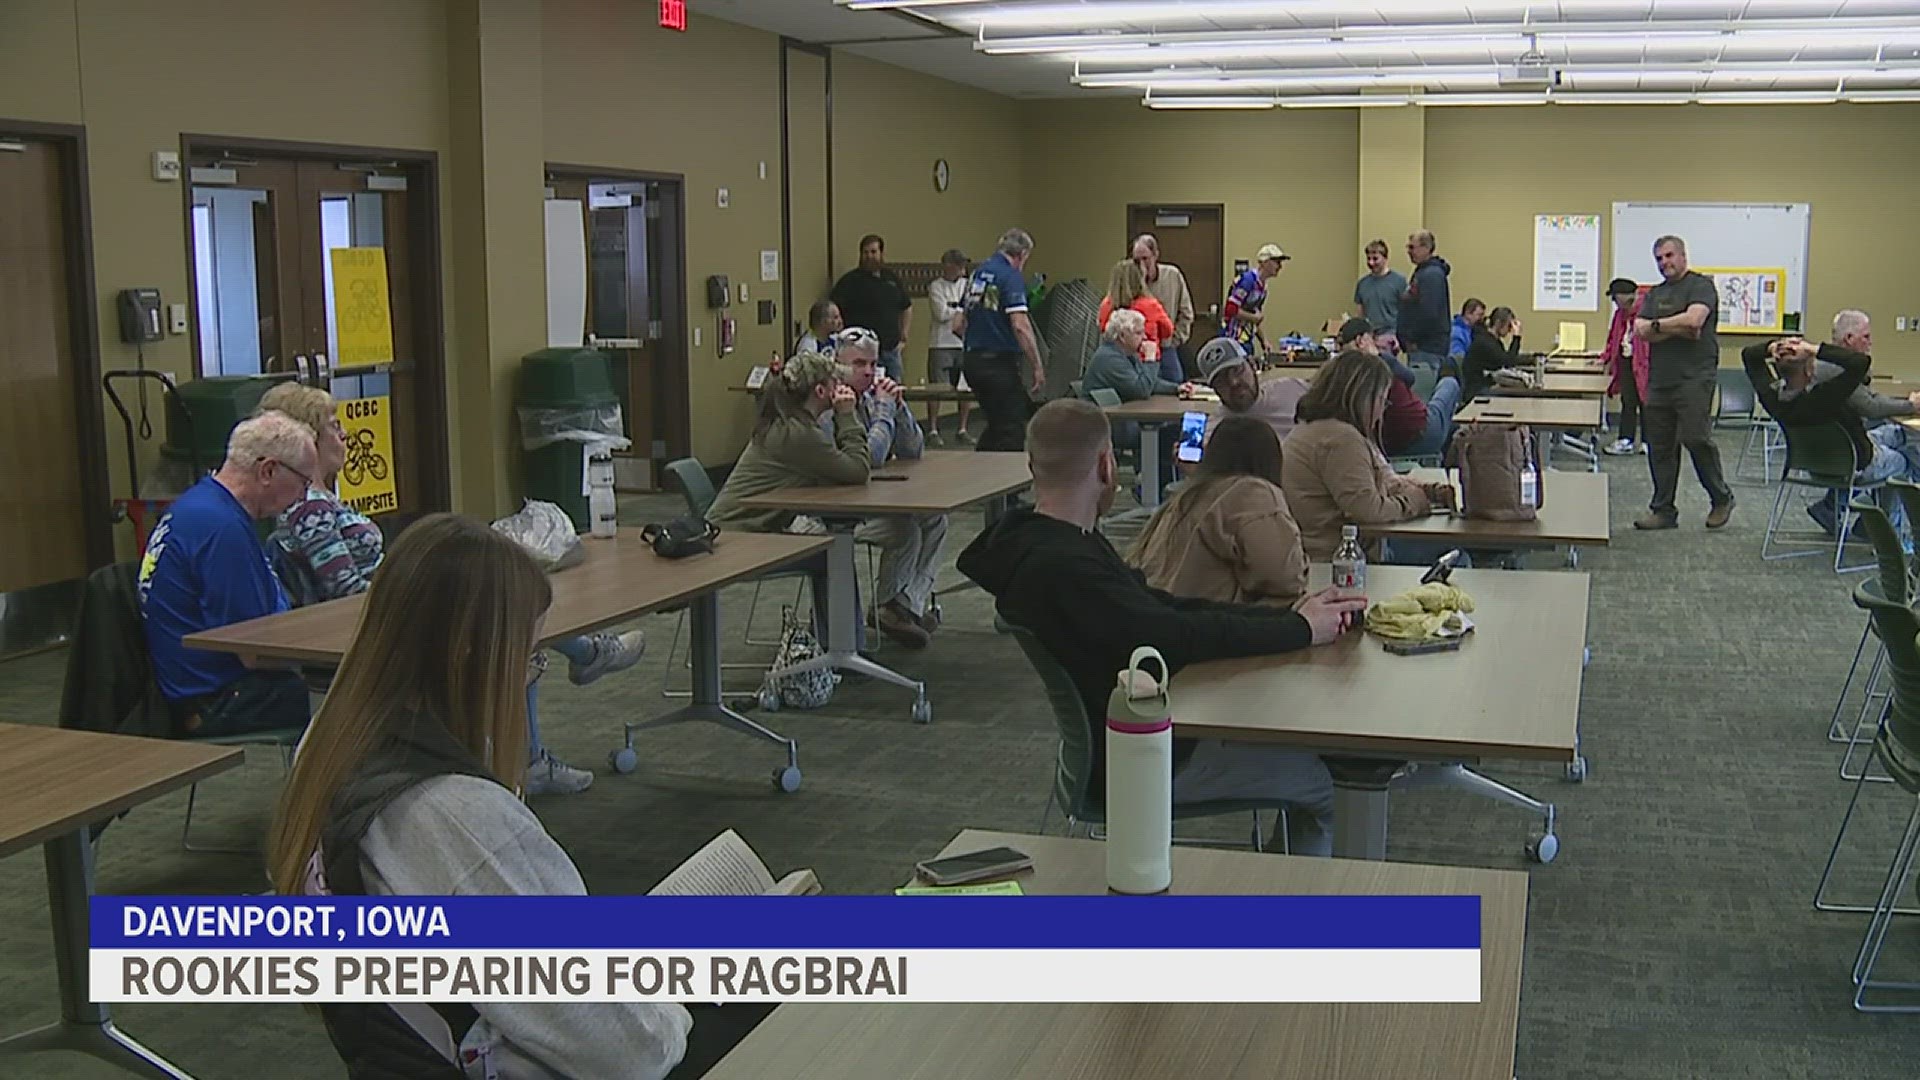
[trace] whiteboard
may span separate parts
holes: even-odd
[[[1654,203],[1614,202],[1612,207],[1613,237],[1612,275],[1654,285],[1661,280],[1652,255],[1653,244],[1660,236],[1673,235],[1685,239],[1690,266],[1733,268],[1782,268],[1785,272],[1785,312],[1805,315],[1810,217],[1809,203],[1776,204]]]

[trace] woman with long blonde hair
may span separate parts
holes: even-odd
[[[397,540],[375,576],[353,641],[297,757],[271,828],[267,862],[275,892],[284,895],[584,895],[587,891],[571,860],[517,795],[527,771],[525,689],[552,592],[546,577],[525,551],[483,523],[449,513],[423,518]],[[665,1076],[684,1055],[692,1018],[682,1005],[667,1003],[484,1003],[435,1007],[462,1053],[488,1077]],[[320,1007],[330,1037],[354,1076],[445,1075],[448,1063],[391,1008],[379,1003],[334,1003]]]
[[[1145,320],[1146,330],[1140,353],[1142,362],[1159,365],[1161,378],[1174,383],[1183,382],[1184,374],[1180,358],[1171,345],[1176,332],[1175,325],[1161,302],[1149,291],[1143,268],[1129,258],[1115,264],[1110,273],[1109,287],[1098,313],[1099,327],[1106,331],[1112,311],[1129,309],[1139,312]]]

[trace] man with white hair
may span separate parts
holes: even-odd
[[[279,412],[269,412],[240,422],[230,433],[226,458],[219,470],[204,477],[178,499],[152,532],[137,578],[140,604],[155,674],[178,735],[204,737],[301,726],[310,718],[307,691],[299,673],[289,670],[255,670],[233,655],[186,648],[181,641],[188,635],[288,610],[290,605],[256,529],[256,522],[273,518],[305,494],[317,469],[316,439],[310,427]]]
[[[1046,384],[1044,365],[1030,315],[1023,270],[1033,250],[1033,237],[1022,228],[1007,229],[997,242],[995,254],[977,267],[969,280],[965,318],[963,373],[987,418],[987,425],[976,446],[981,451],[1022,450],[1029,411],[1029,390],[1037,396]],[[1023,358],[1031,367],[1031,380],[1023,385],[1019,371]]]
[[[856,538],[876,545],[880,551],[877,592],[874,601],[874,625],[894,641],[912,649],[926,648],[939,623],[931,601],[948,526],[946,514],[898,514],[866,518],[856,531]],[[868,328],[850,327],[834,336],[834,358],[849,371],[846,385],[856,393],[855,415],[867,431],[870,465],[876,469],[895,459],[912,460],[923,456],[926,436],[905,401],[903,387],[878,368],[881,352],[879,336]],[[831,437],[834,422],[830,414],[822,415],[822,427]]]
[[[1176,331],[1167,346],[1177,352],[1190,339],[1195,313],[1190,291],[1182,270],[1178,266],[1161,260],[1157,239],[1152,233],[1143,233],[1134,239],[1130,251],[1130,259],[1143,270],[1149,293],[1159,301],[1172,318]]]
[[[1873,391],[1864,380],[1846,399],[1846,407],[1868,425],[1867,437],[1881,450],[1876,454],[1885,462],[1884,451],[1895,451],[1913,465],[1920,465],[1920,447],[1911,439],[1907,428],[1890,420],[1920,413],[1920,390],[1904,396],[1884,395]],[[1857,309],[1845,309],[1835,315],[1830,341],[1839,348],[1871,358],[1872,332],[1869,315]],[[1808,507],[1808,514],[1831,534],[1837,533],[1839,500],[1836,494],[1831,493]],[[1815,359],[1812,365],[1811,385],[1823,384],[1841,375],[1844,368],[1825,359]],[[1785,389],[1782,397],[1791,398],[1794,392]],[[1915,469],[1910,465],[1903,473],[1911,473]]]

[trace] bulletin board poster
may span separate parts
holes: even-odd
[[[329,253],[333,278],[336,342],[339,353],[335,365],[345,367],[391,362],[394,358],[385,251],[377,247],[333,248]]]
[[[1719,298],[1718,333],[1771,335],[1782,332],[1786,272],[1784,268],[1725,268],[1693,267],[1696,271],[1713,279]]]
[[[1600,218],[1598,214],[1549,215],[1535,215],[1533,308],[1537,311],[1598,311],[1600,304]]]
[[[386,396],[342,400],[336,403],[338,417],[343,427],[346,455],[339,477],[339,498],[350,508],[369,516],[398,510],[391,422],[391,398]]]

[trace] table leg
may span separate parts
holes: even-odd
[[[914,691],[917,696],[912,711],[916,722],[930,722],[931,714],[923,682],[909,678],[860,655],[857,650],[857,572],[853,521],[829,522],[832,539],[829,551],[829,592],[826,651],[822,655],[769,673],[769,680],[824,668],[855,672]]]
[[[781,790],[791,792],[799,788],[802,776],[797,763],[797,741],[782,735],[725,706],[723,699],[718,591],[708,591],[689,602],[690,654],[692,665],[692,696],[689,704],[665,715],[625,725],[625,746],[612,754],[612,763],[617,772],[629,772],[635,765],[633,738],[636,732],[683,723],[704,721],[784,747],[787,752],[787,766],[774,770],[774,781]]]
[[[47,1050],[80,1051],[132,1072],[174,1080],[193,1080],[188,1074],[117,1029],[106,1004],[89,1000],[88,977],[88,904],[92,879],[92,850],[86,828],[47,842],[44,846],[52,927],[62,1015],[58,1022],[0,1040],[0,1055]]]
[[[1157,432],[1161,424],[1155,422],[1142,422],[1138,424],[1139,431],[1138,462],[1137,473],[1141,486],[1140,504],[1150,510],[1158,507],[1160,486]]]
[[[1334,798],[1334,857],[1383,861],[1386,857],[1389,790],[1384,786],[1353,786],[1336,784]]]

